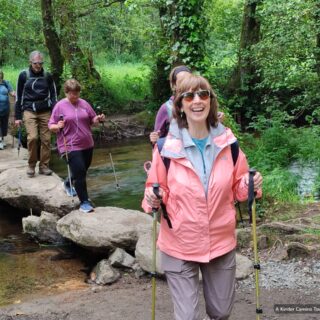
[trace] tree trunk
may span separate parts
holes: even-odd
[[[54,17],[52,4],[52,0],[41,0],[41,6],[43,27],[43,31],[47,48],[48,48],[49,54],[51,60],[52,72],[53,77],[57,87],[58,93],[59,93],[61,86],[62,77],[64,61],[64,58],[61,51],[61,43],[58,35],[55,28],[53,16]]]
[[[165,57],[159,53],[156,59],[155,66],[153,70],[153,74],[151,82],[152,87],[152,91],[153,101],[157,104],[157,108],[159,108],[161,103],[167,100],[171,93],[168,78],[168,71],[165,70],[168,64]],[[164,17],[167,12],[167,6],[159,6],[158,11],[159,9],[159,14],[162,32],[161,36],[164,38],[161,40],[162,46],[165,46],[165,27],[162,21],[162,17]]]
[[[203,74],[207,69],[205,66],[205,45],[207,37],[205,20],[206,21],[204,4],[204,0],[197,0],[193,1],[185,0],[172,0],[159,5],[159,11],[162,33],[161,35],[162,39],[161,44],[159,49],[160,53],[157,58],[156,69],[154,73],[153,88],[154,97],[158,100],[162,97],[163,102],[167,98],[170,91],[168,84],[168,78],[169,68],[179,65],[184,64],[188,65],[191,69],[195,69]],[[166,93],[166,98],[162,96]]]
[[[320,21],[320,1],[318,0],[316,0],[315,7],[314,16],[316,28],[316,46],[314,54],[315,58],[315,69],[318,75],[319,80],[320,78],[320,25],[319,27]]]
[[[260,41],[260,24],[256,17],[256,13],[257,7],[261,1],[261,0],[254,1],[248,0],[245,5],[242,26],[239,51],[238,64],[234,71],[229,83],[227,90],[230,95],[237,95],[240,97],[244,98],[241,106],[237,108],[236,115],[237,120],[243,127],[246,123],[245,118],[250,119],[254,113],[255,114],[260,105],[260,95],[255,86],[260,82],[260,77],[257,73],[256,65],[253,60],[252,51],[252,47]]]
[[[72,77],[83,83],[87,83],[92,82],[92,84],[98,82],[100,79],[100,75],[95,69],[93,65],[93,61],[86,56],[78,44],[78,23],[77,18],[75,12],[75,0],[60,0],[58,3],[61,31],[61,36],[60,36],[65,58],[68,62],[70,66],[71,72]]]

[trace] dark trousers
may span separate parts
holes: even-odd
[[[9,114],[4,116],[0,116],[0,138],[3,137],[7,136],[8,129],[8,125],[9,115]]]
[[[80,202],[86,201],[88,200],[88,196],[86,179],[87,171],[91,164],[93,153],[93,148],[89,149],[69,152],[68,157],[71,174],[71,178],[73,183],[73,187],[74,187],[77,193]],[[65,161],[67,159],[64,157]]]

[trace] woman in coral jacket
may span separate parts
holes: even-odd
[[[173,120],[167,137],[160,154],[158,148],[154,149],[152,164],[147,180],[143,207],[146,212],[151,212],[151,207],[159,207],[160,203],[152,189],[153,183],[160,183],[160,192],[173,228],[161,216],[161,226],[157,245],[161,253],[161,266],[166,275],[174,306],[175,320],[199,320],[200,315],[198,299],[199,287],[199,270],[202,270],[203,288],[208,318],[217,320],[228,319],[234,302],[235,284],[236,211],[234,205],[235,200],[243,201],[247,199],[249,177],[247,160],[240,148],[237,160],[233,163],[230,145],[237,140],[231,131],[218,122],[217,112],[218,106],[216,96],[207,80],[200,76],[193,75],[180,82],[174,102]],[[257,197],[261,196],[262,177],[258,171],[254,177],[254,185]],[[165,166],[163,157],[170,159],[169,166]]]

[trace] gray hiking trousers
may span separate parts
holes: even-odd
[[[173,302],[175,320],[200,320],[199,301],[199,268],[202,274],[203,288],[207,315],[213,320],[228,320],[234,303],[235,289],[235,275],[236,269],[235,254],[235,250],[232,251],[220,257],[214,259],[207,263],[201,263],[181,260],[170,256],[161,251],[161,266],[165,273]]]

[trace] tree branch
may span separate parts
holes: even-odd
[[[90,9],[88,9],[76,15],[77,19],[78,18],[84,17],[91,14],[99,8],[106,8],[116,3],[123,3],[126,1],[124,0],[115,0],[110,2],[106,0],[99,0],[101,1],[96,1],[91,3],[91,4],[86,5],[85,7],[90,7]]]

